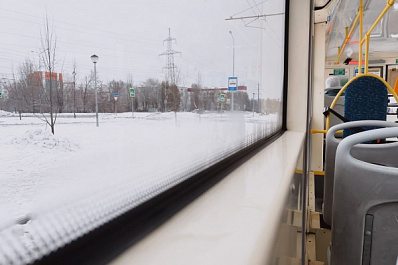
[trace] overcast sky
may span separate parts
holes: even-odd
[[[232,75],[232,65],[233,41],[228,31],[232,31],[235,41],[235,76],[238,76],[239,84],[248,86],[249,92],[256,92],[258,82],[263,90],[261,97],[280,98],[280,91],[276,92],[272,87],[280,87],[282,78],[281,74],[283,53],[283,26],[284,16],[280,15],[266,17],[266,19],[254,21],[251,25],[260,28],[250,28],[245,26],[250,20],[239,20],[225,21],[226,18],[280,13],[284,12],[284,1],[278,0],[142,0],[121,0],[117,1],[105,0],[37,0],[33,1],[23,0],[3,0],[0,9],[0,20],[2,26],[0,30],[0,77],[10,78],[12,71],[28,57],[39,64],[40,34],[43,30],[46,11],[57,37],[57,63],[55,71],[64,73],[65,78],[71,76],[73,61],[77,64],[77,79],[81,80],[94,68],[89,56],[96,53],[99,57],[97,68],[99,78],[105,82],[115,79],[124,81],[131,75],[136,87],[148,78],[164,79],[165,73],[163,68],[166,64],[166,56],[158,56],[167,50],[167,45],[162,41],[168,37],[168,27],[176,41],[173,45],[173,50],[181,52],[181,55],[175,55],[174,61],[181,73],[179,85],[189,87],[196,82],[200,73],[203,85],[210,87],[227,87],[227,78]]]

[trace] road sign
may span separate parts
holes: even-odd
[[[237,81],[237,77],[229,77],[228,80],[228,91],[237,91],[238,89]]]
[[[333,74],[334,75],[345,75],[345,69],[334,69]]]
[[[358,73],[358,68],[356,68],[355,71],[355,77]],[[364,67],[362,67],[362,71],[361,71],[363,75],[364,71]]]
[[[220,101],[223,102],[225,101],[225,94],[220,94]]]
[[[133,98],[135,97],[135,88],[131,88],[129,89],[130,91],[130,97]]]
[[[119,94],[117,93],[113,93],[112,96],[115,97],[119,97]]]
[[[0,90],[0,98],[3,98],[3,94]]]

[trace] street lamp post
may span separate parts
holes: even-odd
[[[260,93],[259,88],[259,81],[258,84],[258,95],[257,99],[258,97],[257,111],[261,116],[261,108],[259,96],[260,95],[259,91]]]
[[[253,118],[254,116],[254,104],[255,106],[254,100],[255,92],[253,92]]]
[[[234,71],[235,57],[235,51],[234,38],[232,32],[233,31],[229,31],[229,32],[231,35],[233,42],[233,75],[231,76],[235,77]],[[234,109],[234,91],[231,91],[231,102],[232,100],[231,107],[232,112]],[[236,85],[238,86],[237,83]]]
[[[94,64],[94,72],[95,94],[96,111],[96,126],[99,127],[98,116],[98,104],[97,87],[96,70],[96,63],[98,62],[99,58],[98,56],[94,54],[94,55],[91,56],[91,59]]]
[[[75,90],[75,77],[76,73],[74,70],[72,74],[73,76],[73,106],[74,118],[76,118],[76,111],[75,104],[76,106]]]

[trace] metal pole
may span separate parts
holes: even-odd
[[[40,75],[39,91],[39,110],[41,114],[42,112],[42,90],[43,84],[42,75]]]
[[[258,113],[261,114],[261,107],[259,97],[259,81],[258,83]]]
[[[301,192],[302,196],[302,205],[301,212],[302,210],[301,241],[301,264],[306,264],[306,253],[307,231],[307,220],[308,214],[307,210],[308,198],[307,191],[309,171],[311,170],[311,159],[312,139],[310,131],[311,129],[312,105],[311,105],[313,98],[313,66],[314,61],[312,56],[314,48],[314,28],[310,26],[309,29],[308,42],[309,40],[308,61],[308,69],[309,69],[307,78],[308,82],[307,102],[306,133],[305,142],[303,152],[303,165],[302,188]],[[310,18],[309,25],[312,25],[314,20],[314,14],[310,12]],[[314,0],[310,0],[309,10],[314,10]]]
[[[254,116],[254,97],[255,93],[253,91],[253,110],[252,108],[253,114],[253,118]]]
[[[75,100],[75,76],[76,74],[74,70],[73,73],[72,72],[74,78],[73,85],[73,95],[74,101],[73,106],[74,118],[76,118],[75,107],[76,103],[75,105],[76,98]]]
[[[233,75],[231,76],[235,77],[234,71],[235,57],[235,51],[234,38],[232,32],[233,31],[229,31],[229,32],[231,35],[233,42]],[[232,112],[234,109],[234,91],[231,91],[231,101],[232,99],[231,107]],[[238,87],[238,84],[237,85]]]
[[[132,112],[132,116],[134,119],[134,99],[132,96],[131,100]]]
[[[231,32],[231,34],[233,41],[233,76],[235,76],[234,71],[235,57],[235,51],[234,38],[232,34]]]
[[[95,94],[96,110],[96,126],[99,127],[98,114],[98,103],[97,88],[96,70],[96,63],[94,63],[94,70],[95,86]]]
[[[166,114],[167,110],[167,91],[168,83],[166,80],[165,85],[165,92],[164,107],[164,111]]]

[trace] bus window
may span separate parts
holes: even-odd
[[[285,62],[285,2],[275,0],[256,2],[218,0],[214,1],[161,1],[157,0],[116,3],[112,1],[85,1],[78,4],[72,1],[15,1],[7,0],[0,12],[4,33],[0,46],[3,56],[0,60],[1,89],[0,100],[1,152],[0,157],[2,172],[0,179],[0,264],[18,263],[21,258],[28,263],[66,244],[167,191],[232,155],[281,131],[283,127],[283,101]]]

